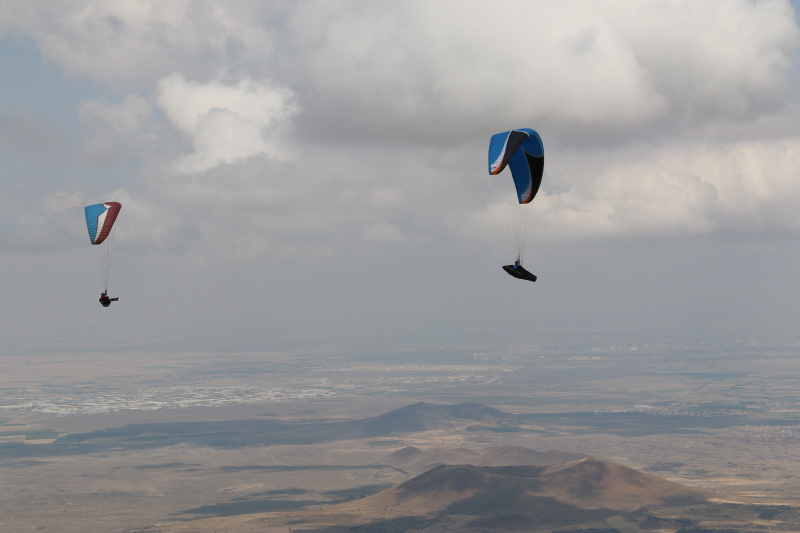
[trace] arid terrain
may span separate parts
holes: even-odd
[[[800,529],[800,446],[800,348],[784,339],[719,338],[715,343],[653,339],[633,334],[623,342],[543,340],[532,345],[351,345],[227,353],[95,353],[84,355],[42,349],[42,354],[0,357],[0,531],[412,531],[571,530],[666,531]]]

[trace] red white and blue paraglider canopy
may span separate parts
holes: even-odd
[[[121,204],[117,202],[103,202],[105,203],[91,205],[85,207],[85,213],[87,228],[91,242],[95,248],[104,284],[104,290],[108,290],[111,260],[113,249],[114,224],[121,209]]]

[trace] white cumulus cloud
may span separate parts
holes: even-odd
[[[180,74],[174,74],[159,80],[156,100],[158,105],[174,126],[189,136],[193,151],[178,163],[177,169],[182,172],[198,172],[206,170],[221,162],[230,163],[257,154],[264,153],[276,159],[287,159],[291,152],[288,144],[282,137],[286,132],[287,122],[297,110],[290,92],[284,88],[247,79],[234,84],[226,84],[219,82],[200,83],[188,81]]]

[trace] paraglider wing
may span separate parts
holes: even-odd
[[[510,168],[517,192],[519,204],[529,203],[535,196],[541,184],[544,165],[544,153],[543,144],[540,137],[536,131],[529,128],[520,128],[492,136],[489,149],[489,174],[494,175],[499,174],[506,166]]]
[[[506,132],[500,133],[493,135],[490,141],[489,154],[489,174],[496,175],[503,171],[519,148],[529,137],[529,132],[522,130],[514,130]]]
[[[515,184],[520,204],[527,204],[534,198],[540,187],[542,178],[544,163],[543,149],[538,135],[534,133],[522,145],[513,156],[508,165],[511,171]]]
[[[114,225],[121,208],[121,204],[117,202],[106,202],[101,204],[90,205],[85,207],[85,215],[88,233],[95,252],[106,292],[108,289],[114,240]]]
[[[106,203],[91,205],[85,207],[85,214],[88,232],[93,245],[99,245],[103,243],[111,231],[122,205],[117,202],[104,202]]]

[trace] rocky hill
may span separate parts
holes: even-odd
[[[700,491],[608,461],[593,457],[586,457],[575,461],[547,466],[507,466],[481,467],[468,465],[440,466],[422,474],[398,486],[358,501],[360,510],[390,511],[403,514],[462,514],[497,517],[504,516],[529,516],[537,523],[546,516],[550,523],[558,522],[558,516],[571,517],[580,512],[603,515],[630,512],[647,505],[665,506],[688,505],[707,501],[707,496]]]

